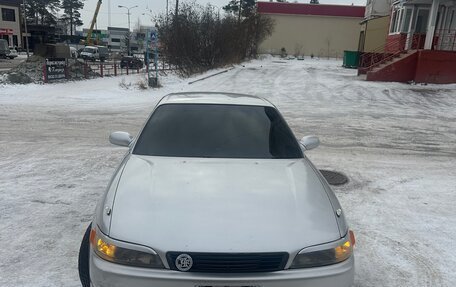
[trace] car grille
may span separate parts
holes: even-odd
[[[289,256],[288,253],[283,252],[275,253],[205,253],[171,252],[167,252],[167,259],[172,270],[177,270],[175,263],[177,257],[181,254],[187,254],[191,256],[193,260],[193,265],[188,272],[224,273],[235,273],[258,272],[269,272],[283,270],[287,262]]]

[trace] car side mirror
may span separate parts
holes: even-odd
[[[300,142],[306,151],[309,150],[316,148],[319,146],[320,142],[318,137],[313,135],[309,135],[302,138]]]
[[[125,132],[118,131],[116,132],[111,133],[109,139],[110,143],[115,145],[128,147],[131,143],[133,140],[133,138],[129,133]]]

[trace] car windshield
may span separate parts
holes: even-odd
[[[166,104],[158,107],[148,121],[139,137],[133,153],[137,155],[183,157],[239,158],[302,158],[303,155],[298,143],[288,126],[276,109],[272,107],[235,105],[197,104]]]
[[[87,47],[83,49],[83,52],[87,52],[92,53],[95,51],[95,48]]]

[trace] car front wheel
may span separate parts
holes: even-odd
[[[83,287],[90,287],[91,285],[90,275],[89,270],[89,252],[90,244],[89,240],[91,228],[91,224],[90,224],[87,229],[83,237],[80,248],[79,253],[78,265],[79,275],[80,280]]]

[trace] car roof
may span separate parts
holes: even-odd
[[[175,93],[169,94],[162,98],[159,105],[170,104],[215,104],[238,105],[263,106],[275,107],[274,105],[265,99],[256,96],[244,94],[233,93],[211,92],[183,92],[179,93]]]

